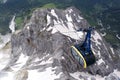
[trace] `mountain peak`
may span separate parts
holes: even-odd
[[[84,79],[88,80],[89,78],[93,80],[97,78],[93,75],[108,76],[105,80],[109,80],[109,74],[113,73],[115,69],[120,69],[117,65],[119,65],[119,63],[114,63],[114,58],[120,59],[118,58],[120,57],[114,57],[112,56],[117,55],[111,51],[114,51],[110,49],[110,45],[107,44],[98,31],[94,30],[92,33],[92,37],[91,42],[92,40],[92,46],[91,46],[95,56],[96,56],[96,63],[90,66],[86,69],[83,69],[76,60],[72,57],[71,52],[70,46],[74,45],[76,43],[81,43],[85,40],[84,39],[86,33],[78,31],[81,28],[88,28],[89,26],[88,22],[84,19],[80,11],[73,7],[70,7],[65,10],[59,9],[38,9],[34,11],[32,16],[30,20],[25,26],[22,30],[22,31],[16,34],[13,34],[11,39],[12,51],[10,61],[4,70],[12,69],[12,73],[16,71],[15,76],[16,79],[25,80],[53,80],[75,80]],[[116,80],[119,78],[116,73],[115,75],[114,73]],[[22,77],[20,76],[18,75],[22,75]]]

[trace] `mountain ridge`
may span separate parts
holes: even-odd
[[[62,1],[55,0],[57,1],[49,0],[45,0],[47,1],[41,0],[8,0],[6,3],[2,4],[0,4],[0,32],[3,34],[9,33],[10,30],[8,28],[10,20],[15,13],[16,15],[16,20],[15,18],[16,25],[16,29],[20,29],[23,24],[23,20],[26,19],[26,15],[28,17],[30,17],[33,10],[39,7],[41,8],[45,8],[53,7],[60,8],[64,9],[70,6],[74,6],[78,8],[78,9],[82,11],[82,15],[83,13],[85,20],[86,18],[89,23],[89,24],[96,27],[96,29],[100,30],[100,32],[105,33],[107,34],[104,37],[107,41],[108,42],[115,48],[120,48],[120,38],[119,40],[120,33],[119,35],[120,31],[119,26],[120,20],[118,16],[120,16],[119,14],[119,10],[116,10],[120,8],[119,4],[120,2],[119,0],[106,0],[108,1],[100,0],[91,0],[93,1],[85,0],[78,1],[72,0],[60,0]],[[99,21],[100,21],[102,25],[99,25]],[[0,0],[2,1],[4,0]],[[116,13],[113,13],[114,12]]]
[[[38,9],[34,11],[30,20],[25,26],[19,33],[13,33],[11,40],[11,48],[12,48],[10,60],[6,67],[5,66],[4,71],[7,71],[16,77],[12,77],[20,80],[40,80],[38,79],[47,80],[76,80],[83,79],[87,80],[91,79],[93,80],[97,80],[98,77],[93,76],[98,75],[103,76],[102,80],[108,80],[112,79],[109,77],[115,78],[115,80],[119,80],[120,78],[114,72],[115,70],[119,72],[118,70],[120,69],[119,65],[120,55],[116,56],[117,54],[112,52],[109,47],[112,47],[106,43],[100,34],[95,29],[92,33],[92,40],[91,38],[92,44],[92,49],[96,57],[96,63],[90,66],[86,69],[81,68],[79,64],[72,56],[70,50],[70,46],[76,43],[81,43],[84,39],[85,33],[79,32],[77,32],[78,29],[83,28],[87,28],[90,26],[88,22],[83,18],[80,11],[74,7],[70,7],[65,10],[60,9],[60,10],[55,8],[53,9]],[[114,63],[114,56],[118,62]],[[77,73],[77,78],[73,75]],[[75,32],[70,32],[70,31],[74,31]],[[7,74],[6,72],[5,75]],[[34,73],[35,75],[32,74]],[[82,75],[85,74],[87,75]]]

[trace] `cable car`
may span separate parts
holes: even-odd
[[[72,55],[79,63],[83,68],[87,68],[87,66],[89,66],[95,63],[96,59],[95,61],[95,57],[91,49],[91,39],[90,41],[91,35],[91,31],[94,29],[92,28],[87,28],[89,29],[85,29],[82,31],[87,32],[85,39],[85,41],[81,44],[83,45],[77,44],[76,44],[72,46],[71,47],[71,51]]]

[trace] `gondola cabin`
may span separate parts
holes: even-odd
[[[87,33],[85,40],[82,45],[78,44],[76,44],[72,46],[71,47],[71,51],[72,55],[75,59],[76,60],[78,61],[80,65],[84,68],[88,68],[86,67],[89,66],[95,63],[95,57],[92,51],[90,45],[91,47],[91,42],[90,37],[91,39],[91,34],[92,28],[89,28],[82,31],[88,32]]]

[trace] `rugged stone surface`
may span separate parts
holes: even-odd
[[[105,80],[120,80],[120,79],[117,75],[112,73],[113,74],[110,74],[107,78],[106,76]]]
[[[92,49],[96,57],[96,63],[90,66],[86,69],[81,68],[81,67],[78,63],[72,56],[70,52],[70,46],[76,43],[80,43],[84,40],[85,34],[84,32],[81,38],[77,32],[72,32],[71,29],[72,27],[72,30],[77,30],[81,28],[88,28],[89,26],[88,22],[83,18],[80,11],[75,8],[71,7],[67,9],[66,10],[52,9],[38,9],[34,11],[29,23],[27,23],[21,32],[12,35],[11,42],[12,50],[11,59],[9,63],[4,70],[10,70],[16,71],[16,75],[18,76],[14,77],[18,80],[25,80],[30,77],[28,76],[30,75],[29,71],[36,70],[39,72],[44,72],[48,69],[50,68],[54,73],[57,77],[53,80],[77,80],[76,78],[70,75],[70,74],[78,71],[79,72],[87,72],[93,75],[107,76],[115,70],[113,69],[120,69],[119,63],[120,59],[120,56],[111,50],[113,48],[108,44],[106,42],[96,30],[95,29],[92,33]],[[110,77],[114,78],[113,80],[118,80],[118,76],[114,76],[110,75],[111,76],[105,79],[106,80],[111,80]],[[88,76],[79,76],[79,79],[83,79],[86,80],[90,77]],[[24,56],[24,63],[20,63],[19,59],[20,59],[21,56]],[[96,80],[93,76],[90,80]],[[65,32],[64,29],[65,29],[70,32]]]

